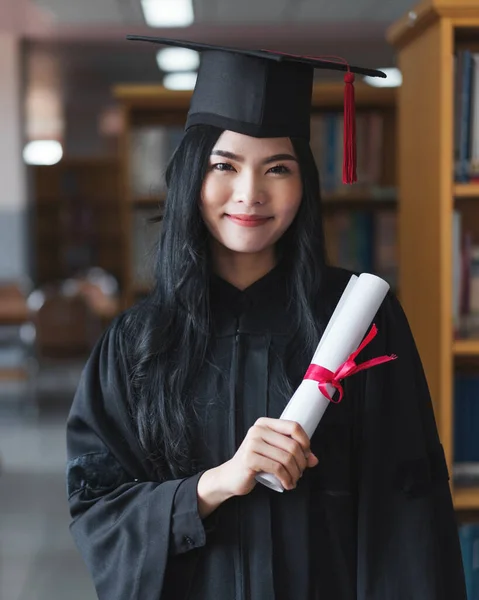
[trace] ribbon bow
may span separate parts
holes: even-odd
[[[334,373],[324,367],[314,364],[310,365],[303,379],[309,379],[318,382],[318,387],[322,394],[330,401],[334,403],[340,403],[343,397],[344,391],[340,381],[341,380],[358,372],[396,359],[397,355],[382,356],[371,359],[360,364],[356,364],[355,360],[358,354],[373,340],[377,333],[377,326],[373,324],[370,331],[360,345]],[[334,402],[327,389],[328,384],[332,385],[339,393],[339,399]]]

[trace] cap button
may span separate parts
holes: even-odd
[[[346,74],[345,72],[344,79],[345,83],[352,83],[355,81],[355,77],[353,73],[349,71]]]

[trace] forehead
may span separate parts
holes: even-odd
[[[294,149],[291,141],[289,137],[273,138],[258,138],[227,130],[222,133],[215,145],[214,149],[234,152],[236,154],[241,154],[248,155],[255,154],[268,156],[281,153],[289,153],[294,155]]]

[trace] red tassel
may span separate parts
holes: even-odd
[[[344,97],[344,137],[343,160],[343,184],[351,184],[357,181],[356,164],[356,134],[355,111],[354,80],[354,74],[348,71],[344,77],[345,84]]]

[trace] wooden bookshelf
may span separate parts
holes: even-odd
[[[148,288],[143,281],[137,280],[134,258],[136,251],[133,229],[137,212],[158,209],[165,199],[165,195],[154,190],[149,193],[136,193],[133,189],[131,156],[134,130],[146,126],[157,126],[174,127],[183,126],[191,98],[191,92],[167,90],[158,85],[118,85],[113,89],[113,94],[122,107],[125,129],[120,145],[121,151],[121,163],[120,176],[122,195],[122,212],[124,225],[122,246],[127,258],[123,273],[123,303],[126,308],[147,292]],[[383,144],[384,150],[381,154],[380,176],[376,189],[356,185],[351,187],[345,186],[340,194],[324,195],[326,238],[329,229],[327,221],[334,218],[334,214],[340,211],[363,211],[396,210],[396,199],[389,193],[387,199],[381,199],[381,191],[394,189],[396,181],[396,90],[373,88],[359,81],[355,86],[357,112],[378,111],[383,119]],[[313,114],[339,113],[343,111],[344,88],[342,83],[323,83],[313,87]]]
[[[459,357],[479,357],[479,339],[466,339],[462,340],[455,340],[453,343],[453,352],[454,356]]]
[[[78,271],[91,267],[101,267],[116,277],[121,287],[125,257],[121,243],[123,226],[120,196],[119,175],[120,171],[118,157],[101,157],[71,158],[65,157],[57,165],[33,167],[34,191],[34,217],[35,281],[39,285],[71,277]]]
[[[454,490],[453,497],[455,508],[458,510],[470,511],[471,510],[477,510],[479,507],[479,486],[477,487],[458,487]]]
[[[398,51],[398,65],[403,75],[403,83],[398,92],[398,197],[401,208],[399,218],[399,254],[401,299],[410,322],[423,362],[433,401],[440,436],[444,447],[449,468],[452,474],[454,421],[453,390],[454,373],[460,359],[479,356],[479,340],[453,340],[452,303],[453,274],[452,253],[452,219],[456,201],[467,206],[468,219],[479,217],[479,184],[458,184],[454,182],[454,56],[458,49],[473,43],[479,34],[479,2],[475,0],[425,0],[391,27],[387,37]],[[479,510],[479,488],[456,488],[451,481],[455,505],[458,510]]]

